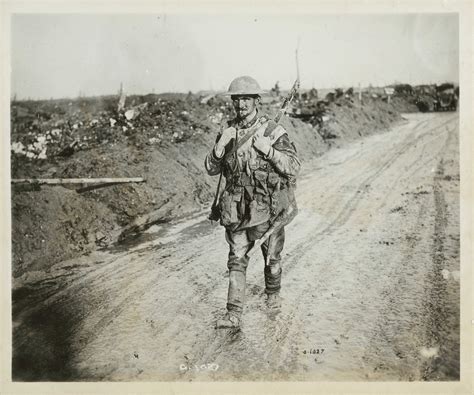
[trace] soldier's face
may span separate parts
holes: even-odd
[[[257,97],[251,96],[243,96],[237,95],[239,96],[232,96],[232,100],[234,108],[239,118],[245,118],[249,115],[253,113],[257,106],[258,101]]]

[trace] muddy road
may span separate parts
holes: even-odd
[[[407,115],[404,122],[391,130],[331,151],[305,166],[296,191],[300,214],[287,228],[287,239],[283,257],[282,307],[278,311],[266,309],[264,292],[263,261],[258,254],[249,265],[247,280],[247,298],[241,332],[214,329],[214,322],[224,312],[227,290],[226,249],[223,228],[209,223],[204,212],[170,224],[154,226],[132,242],[55,265],[49,272],[31,272],[13,281],[13,374],[15,380],[309,380],[459,380],[459,185],[458,114],[452,113]]]

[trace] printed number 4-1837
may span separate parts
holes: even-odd
[[[318,348],[314,349],[312,348],[308,350],[303,350],[303,354],[323,354],[325,350],[324,348]]]

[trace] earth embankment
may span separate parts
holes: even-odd
[[[215,97],[205,102],[192,95],[150,95],[132,98],[132,109],[118,113],[115,109],[116,97],[38,102],[16,102],[12,104],[12,178],[44,178],[145,177],[146,183],[117,185],[81,192],[61,186],[44,186],[40,188],[12,186],[12,228],[13,276],[20,276],[28,271],[45,270],[56,262],[84,254],[117,242],[121,235],[133,236],[135,229],[142,231],[151,225],[201,210],[212,201],[217,181],[206,174],[203,167],[204,157],[211,148],[221,124],[232,115],[231,104]],[[334,146],[338,146],[361,137],[386,130],[401,119],[394,105],[368,97],[361,103],[355,98],[342,97],[329,105],[324,124],[319,128],[294,118],[283,117],[282,123],[294,141],[303,162],[311,160]],[[281,104],[277,99],[262,106],[262,112],[273,116]]]

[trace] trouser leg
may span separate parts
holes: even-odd
[[[270,294],[279,292],[281,285],[282,268],[281,265],[281,254],[284,246],[285,236],[284,226],[276,232],[273,233],[269,239],[263,243],[261,248],[265,262],[267,262],[264,269],[265,285],[265,293]]]
[[[226,231],[226,239],[229,245],[229,253],[227,265],[229,272],[229,283],[227,305],[227,311],[236,315],[240,315],[243,311],[245,295],[246,275],[246,271],[249,259],[245,254],[249,251],[253,244],[248,238],[245,230],[241,231],[235,232]]]

